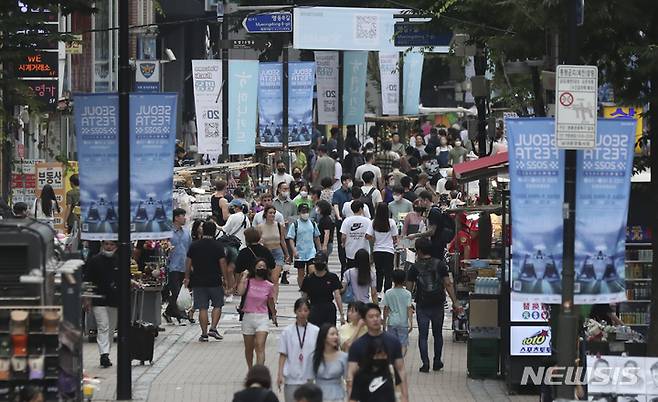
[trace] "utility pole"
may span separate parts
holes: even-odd
[[[120,0],[118,5],[119,21],[119,69],[118,74],[119,112],[118,193],[118,211],[119,271],[118,344],[117,367],[117,400],[132,400],[132,386],[130,345],[129,341],[131,304],[130,273],[131,244],[130,237],[130,150],[129,95],[131,84],[131,69],[129,63],[129,0]]]
[[[282,103],[282,134],[283,150],[285,157],[285,162],[288,167],[288,171],[292,172],[292,165],[289,150],[289,126],[288,122],[289,114],[289,87],[288,89],[289,81],[288,73],[289,71],[289,53],[287,40],[285,40],[282,52],[282,92],[283,96]]]
[[[217,7],[222,7],[222,14],[218,13],[218,18],[221,18],[220,42],[221,48],[222,72],[222,141],[222,158],[225,163],[229,161],[228,143],[229,129],[229,76],[229,51],[228,47],[223,45],[224,41],[228,40],[228,27],[227,0],[222,0],[222,5]]]
[[[340,162],[344,161],[344,155],[345,145],[343,129],[343,115],[344,117],[343,106],[344,104],[343,97],[344,71],[343,73],[344,57],[344,51],[340,50],[338,52],[339,59],[338,64],[338,93],[336,94],[337,98],[337,114],[338,130],[339,134],[337,140],[337,144]]]
[[[403,103],[404,97],[404,52],[399,52],[399,81],[398,85],[399,95],[398,101],[399,107],[399,115],[402,116],[404,115],[404,107]],[[400,132],[402,121],[399,123],[400,127],[398,128],[398,132]]]
[[[574,367],[577,355],[578,317],[576,314],[574,304],[575,260],[575,222],[576,200],[576,172],[577,150],[565,150],[565,174],[563,211],[564,217],[563,228],[562,301],[557,325],[558,367]],[[570,65],[578,64],[577,12],[579,0],[566,0],[568,4],[568,50],[566,62]],[[561,384],[557,390],[559,398],[573,399],[574,389],[572,385]]]
[[[475,103],[478,115],[477,134],[478,141],[477,146],[477,155],[481,158],[486,156],[487,152],[486,148],[487,140],[486,119],[487,115],[487,101],[488,93],[484,91],[480,95],[475,97]],[[484,44],[478,42],[476,53],[474,57],[474,68],[476,76],[485,77],[487,66],[487,59],[486,50]],[[479,183],[480,204],[486,204],[488,200],[488,179],[482,179]],[[483,83],[486,89],[486,82]]]

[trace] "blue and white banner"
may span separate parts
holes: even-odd
[[[512,258],[511,287],[517,301],[523,301],[543,303],[560,303],[561,297],[563,226],[562,208],[564,197],[564,153],[555,146],[554,119],[525,118],[521,119],[505,119],[509,140],[509,169],[512,210]]]
[[[258,129],[261,147],[282,147],[283,143],[283,89],[282,82],[283,68],[282,63],[260,63],[259,70],[258,103],[259,125]]]
[[[308,146],[311,142],[311,138],[313,119],[313,92],[315,81],[315,62],[290,62],[288,70],[288,116],[289,138],[289,146]]]
[[[118,138],[119,98],[117,94],[97,94],[74,94],[74,113],[79,167],[81,222],[81,240],[118,240]]]
[[[579,304],[612,303],[626,300],[625,271],[625,250],[626,228],[633,160],[636,121],[599,119],[597,131],[596,148],[578,152],[577,173],[577,181],[575,265],[576,277],[575,292],[575,302]]]
[[[351,125],[364,124],[365,104],[365,97],[367,73],[367,65],[368,51],[345,51],[343,61],[344,67],[344,76],[342,92],[343,100],[343,125]]]
[[[250,155],[255,153],[256,134],[257,126],[257,103],[259,72],[259,62],[255,60],[229,60],[229,154],[234,155]]]
[[[194,95],[198,143],[198,152],[202,154],[217,155],[222,153],[222,101],[221,90],[223,85],[222,80],[222,60],[192,60],[192,75],[194,87]]]
[[[399,52],[379,52],[379,64],[382,101],[382,114],[387,115],[399,115],[399,108]]]
[[[424,54],[417,52],[408,52],[404,55],[403,62],[403,111],[405,115],[414,115],[419,113],[420,93],[422,75],[424,58]]]
[[[176,118],[177,94],[167,93],[156,94],[130,94],[131,184],[131,240],[162,239],[171,238],[173,225],[173,200],[172,196],[174,155],[176,134]]]
[[[336,51],[314,51],[316,68],[317,102],[318,124],[324,125],[338,124],[338,104],[339,82],[339,53]]]

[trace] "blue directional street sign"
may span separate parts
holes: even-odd
[[[271,13],[266,13],[250,15],[243,20],[243,27],[250,33],[279,33],[292,32],[293,29],[292,24],[292,14],[289,12],[275,12]]]
[[[452,32],[445,28],[438,26],[431,22],[396,22],[394,26],[394,45],[398,47],[414,47],[437,46],[449,46],[451,40],[453,36]]]

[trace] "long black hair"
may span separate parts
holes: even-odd
[[[204,222],[204,220],[199,219],[195,219],[192,225],[191,232],[191,237],[193,241],[201,239],[202,238],[198,235],[199,229]]]
[[[357,284],[360,286],[365,286],[371,283],[371,271],[370,254],[368,250],[364,249],[359,249],[355,255],[356,267],[358,275],[357,278]]]
[[[360,363],[360,368],[366,372],[373,371],[374,361],[375,360],[373,357],[380,352],[384,352],[389,360],[391,355],[389,350],[386,344],[381,337],[374,337],[371,341],[367,343],[367,352],[363,356],[362,360]],[[390,371],[386,369],[386,373],[390,375]]]
[[[378,232],[382,232],[386,233],[390,230],[389,209],[387,204],[381,201],[377,206],[375,212],[373,223],[373,227],[374,231]]]
[[[321,364],[324,360],[325,342],[329,332],[331,328],[335,328],[335,326],[328,323],[324,323],[321,327],[318,334],[312,361],[313,371],[316,375],[318,371]]]
[[[54,200],[56,209],[55,209],[58,214],[60,212],[60,208],[58,203],[53,189],[51,185],[47,184],[43,187],[40,195],[41,209],[44,215],[48,217],[52,217],[53,211],[52,204]]]

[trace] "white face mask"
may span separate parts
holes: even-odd
[[[281,197],[285,199],[286,198],[288,198],[289,194],[289,192],[285,191],[286,192],[282,192],[280,193]]]
[[[308,213],[303,213],[299,215],[302,220],[308,220],[310,216],[310,214]]]
[[[300,191],[300,193],[299,193],[302,198],[306,198],[308,196],[308,192],[306,191]]]
[[[401,200],[402,198],[402,196],[400,195],[393,195],[394,202],[395,200],[396,202]]]
[[[349,181],[347,183],[347,188],[350,189],[353,187],[353,182]]]

